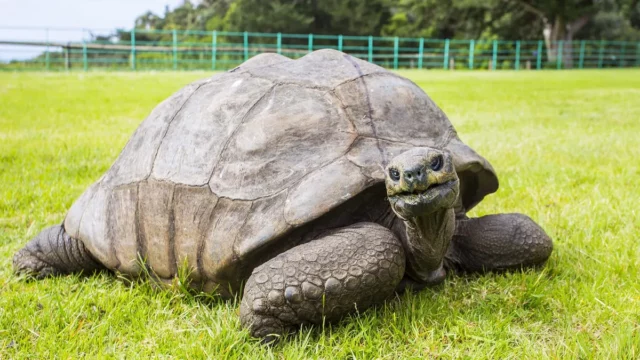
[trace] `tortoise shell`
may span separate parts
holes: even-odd
[[[468,210],[498,188],[497,178],[490,164],[461,141],[446,116],[420,88],[409,80],[382,68],[334,50],[318,50],[295,61],[276,54],[261,54],[232,70],[189,84],[158,105],[137,129],[111,168],[76,200],[65,218],[64,227],[68,234],[81,240],[93,255],[108,268],[126,274],[139,274],[143,262],[160,280],[175,277],[180,266],[187,265],[193,279],[209,288],[218,285],[222,292],[234,293],[253,268],[279,252],[296,245],[290,235],[323,216],[331,216],[340,206],[375,186],[384,186],[384,165],[393,157],[417,145],[451,150],[461,183],[460,207]]]

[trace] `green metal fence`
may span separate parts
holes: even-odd
[[[147,30],[137,29],[119,34],[118,39],[96,40],[92,31],[83,29],[52,29],[0,28],[0,58],[5,60],[0,65],[0,69],[11,70],[27,69],[32,70],[89,70],[93,69],[136,70],[218,70],[233,68],[258,53],[275,52],[295,59],[317,49],[336,49],[387,68],[519,70],[603,68],[640,67],[640,43],[615,41],[594,41],[576,40],[570,43],[561,41],[551,44],[551,52],[543,41],[465,40],[362,36],[204,31],[160,30]],[[52,31],[81,31],[82,37],[71,41],[48,36]],[[19,36],[27,30],[37,35],[27,37]],[[10,30],[9,37],[2,30]]]

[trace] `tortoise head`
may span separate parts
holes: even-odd
[[[459,181],[455,169],[450,151],[426,147],[417,147],[403,153],[392,159],[386,169],[385,181],[388,198],[394,212],[401,218],[406,219],[430,214],[441,209],[452,208],[459,194]]]

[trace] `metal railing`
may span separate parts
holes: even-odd
[[[120,32],[117,38],[97,40],[92,31],[83,29],[0,28],[0,70],[85,70],[96,69],[129,70],[220,70],[233,68],[258,53],[275,52],[295,59],[317,49],[336,49],[376,64],[393,69],[407,68],[428,69],[480,69],[499,70],[591,68],[640,67],[640,43],[617,41],[592,41],[580,40],[552,43],[549,51],[544,41],[466,40],[363,36],[204,31],[172,30],[148,30],[136,29],[126,32]],[[63,36],[68,31],[74,36]]]

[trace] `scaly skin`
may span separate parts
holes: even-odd
[[[55,225],[44,230],[27,244],[26,246],[15,254],[13,260],[14,272],[21,273],[32,276],[38,279],[50,276],[68,274],[78,272],[91,272],[104,269],[104,266],[97,262],[85,247],[82,242],[69,236],[61,225]]]
[[[405,268],[405,255],[401,244],[390,230],[374,223],[360,223],[333,231],[313,241],[296,247],[279,255],[255,269],[246,284],[240,310],[242,325],[250,330],[252,336],[263,338],[267,343],[305,323],[320,324],[323,320],[334,321],[349,313],[381,303],[393,293],[403,276]]]
[[[455,215],[454,206],[459,194],[459,182],[450,153],[430,148],[414,148],[392,159],[387,167],[385,184],[391,208],[402,221],[400,228],[396,230],[404,246],[407,257],[407,276],[418,283],[431,286],[442,282],[447,274],[443,266],[443,259],[452,238],[455,226]]]
[[[456,220],[456,231],[453,237],[451,246],[445,260],[447,267],[468,272],[498,271],[528,267],[544,264],[549,257],[553,249],[553,242],[540,226],[525,214],[503,214],[489,215],[478,218]]]

